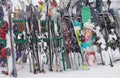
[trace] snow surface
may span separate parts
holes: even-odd
[[[90,66],[90,70],[81,70],[83,69],[73,71],[73,70],[66,71],[62,72],[49,72],[37,74],[30,73],[29,71],[29,67],[28,65],[24,65],[24,68],[18,70],[18,77],[16,78],[120,78],[120,62],[116,62],[118,63],[114,63],[114,67],[110,67],[109,65],[105,66],[99,65],[91,67]],[[0,78],[14,78],[12,77],[11,77],[0,74]]]

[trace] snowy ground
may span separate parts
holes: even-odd
[[[16,78],[120,78],[120,62],[116,62],[118,63],[114,63],[114,67],[110,67],[109,65],[107,66],[98,65],[100,66],[97,65],[97,66],[90,67],[90,70],[81,70],[83,69],[72,71],[73,70],[61,72],[49,72],[37,74],[35,75],[29,72],[29,66],[27,65],[25,65],[23,69],[19,69],[18,72],[18,77]],[[13,78],[8,76],[7,76],[0,74],[0,78]]]

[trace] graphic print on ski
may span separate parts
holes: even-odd
[[[84,6],[81,11],[81,13],[82,21],[83,25],[88,22],[92,23],[91,22],[91,11],[89,6]],[[79,48],[81,48],[81,52],[83,59],[82,64],[83,64],[82,68],[83,66],[83,69],[88,69],[88,67],[86,63],[86,54],[83,49],[85,48],[81,47]],[[83,43],[84,43],[84,42],[83,41]],[[82,50],[83,50],[83,51],[82,52]]]
[[[69,31],[70,28],[69,28],[70,26],[69,25],[70,25],[70,20],[67,20],[66,17],[63,15],[63,17],[60,19],[61,25],[62,25],[62,34],[63,34],[63,39],[65,42],[64,41],[65,45],[64,45],[64,48],[66,46],[65,50],[66,49],[66,51],[68,51],[68,53],[67,52],[65,52],[65,58],[66,58],[66,62],[69,62],[67,63],[67,68],[72,68],[74,70],[74,64],[73,64],[73,55],[72,55],[72,50],[71,50],[71,39],[70,39],[70,34],[69,33],[71,32]],[[69,23],[69,24],[68,23]],[[69,28],[69,29],[68,28]],[[69,59],[69,60],[68,60]],[[70,64],[69,64],[70,63]],[[69,65],[68,64],[69,64]]]
[[[108,39],[109,33],[107,28],[108,26],[107,19],[110,19],[108,17],[109,17],[107,13],[107,17],[106,19],[104,12],[102,15],[102,17],[104,24],[105,28],[105,32],[107,39],[106,40],[107,46],[107,50],[109,48],[108,46],[109,42],[108,44]],[[114,65],[113,66],[112,56],[111,58],[110,53],[108,53],[108,54],[110,61],[110,66],[113,67]],[[104,4],[103,7],[105,8]],[[103,10],[101,11],[103,12]],[[110,6],[110,5],[109,4],[109,6]]]
[[[108,23],[110,19],[109,19],[109,16],[107,12],[106,9],[103,9],[103,8],[107,8],[107,7],[105,7],[104,3],[102,2],[102,0],[100,0],[102,4],[101,4],[101,7],[100,8],[101,8],[101,11],[99,12],[99,16],[101,16],[102,26],[104,31],[105,41],[106,41],[107,46],[106,46],[106,50],[108,50],[108,47],[109,45],[108,45],[108,35],[109,35],[109,32],[108,32],[109,30],[108,30],[108,27],[110,27],[110,25],[107,25],[111,23]],[[110,59],[110,66],[113,67],[113,62],[112,62],[112,59],[108,53],[109,59]],[[109,8],[107,10],[109,9]],[[109,2],[109,1],[108,1]],[[108,3],[109,4],[109,3]],[[109,5],[108,5],[109,6]]]
[[[38,51],[38,42],[37,31],[36,27],[38,26],[37,22],[38,24],[37,19],[35,7],[31,2],[27,8],[27,10],[28,14],[29,12],[28,17],[26,22],[28,22],[28,27],[30,35],[29,33],[30,37],[30,39],[29,46],[32,54],[31,57],[32,57],[31,60],[33,64],[33,70],[34,74],[36,74],[40,72],[40,65]]]

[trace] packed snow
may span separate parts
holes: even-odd
[[[102,65],[93,66],[88,69],[90,70],[83,70],[81,69],[73,71],[73,70],[66,71],[62,72],[50,72],[35,74],[29,72],[29,67],[28,65],[24,65],[24,67],[20,66],[21,67],[17,69],[19,69],[18,72],[18,77],[16,78],[119,78],[120,76],[120,62],[116,62],[118,63],[114,63],[114,67],[110,67],[109,65],[104,66]],[[7,75],[0,74],[0,78],[12,78],[14,77],[5,76]]]

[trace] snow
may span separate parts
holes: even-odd
[[[90,66],[90,70],[81,70],[83,69],[73,71],[73,70],[66,71],[62,72],[49,72],[37,74],[30,73],[29,71],[29,67],[28,65],[24,65],[24,68],[18,70],[18,77],[16,78],[119,78],[120,76],[120,70],[119,65],[120,67],[120,62],[116,62],[118,63],[114,63],[114,67],[110,67],[109,65],[105,66],[99,65],[91,67]],[[0,74],[0,78],[14,78],[12,77],[11,77]]]

